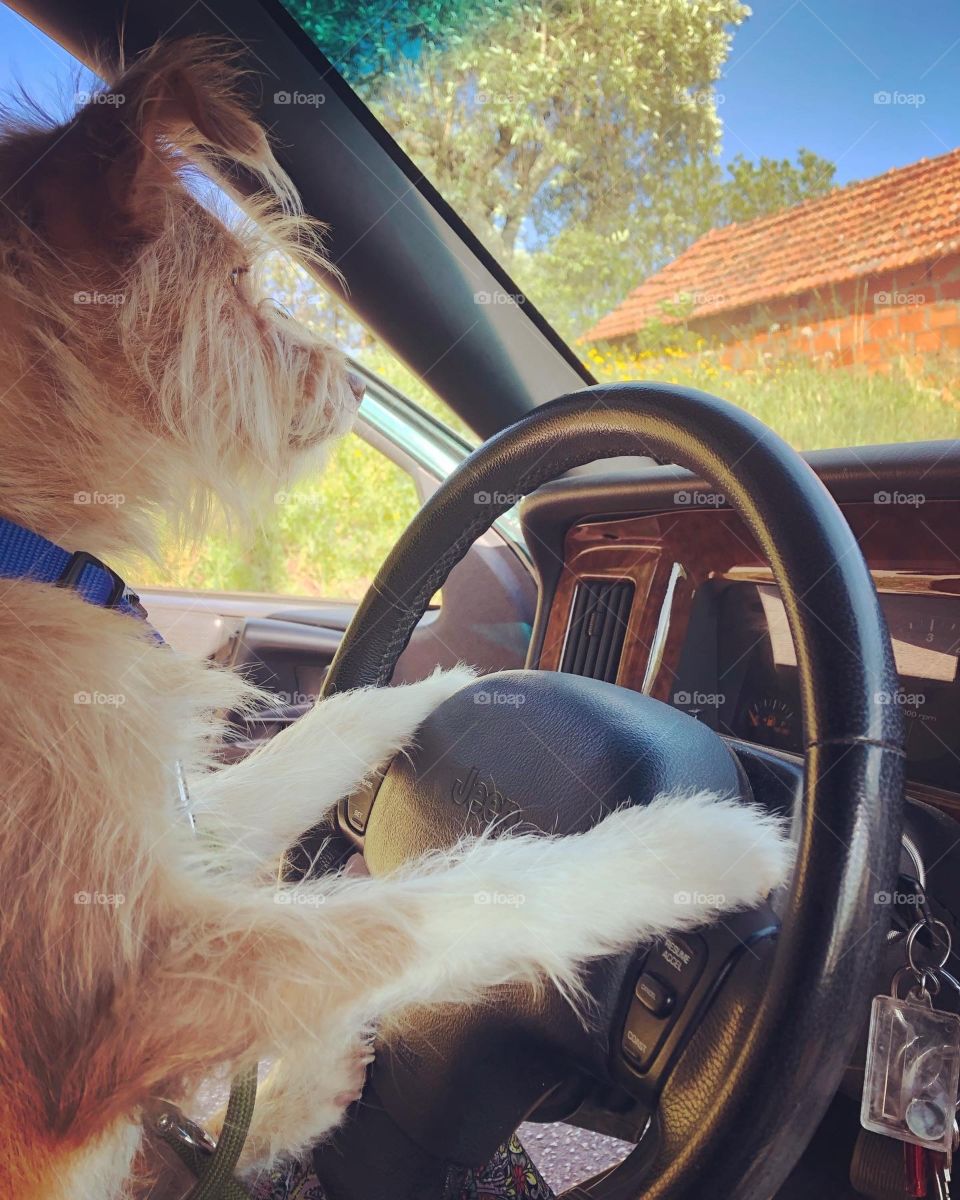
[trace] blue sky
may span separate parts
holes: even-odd
[[[790,156],[802,145],[837,163],[837,181],[866,178],[925,157],[934,157],[960,145],[960,2],[950,0],[754,0],[752,17],[737,31],[718,92],[724,99],[718,110],[724,123],[724,160],[743,152],[748,158]],[[891,103],[876,103],[877,93],[890,95]]]
[[[51,96],[72,91],[77,68],[71,56],[17,14],[0,2],[0,92],[7,94],[22,83],[38,101],[45,102]]]
[[[733,47],[718,89],[720,115],[724,125],[723,160],[741,152],[750,158],[791,156],[802,145],[837,163],[837,181],[865,178],[924,157],[935,156],[960,145],[960,0],[754,0],[752,17],[734,34]],[[10,10],[0,4],[0,91],[8,92],[22,81],[37,99],[73,95],[77,72],[69,56]],[[877,95],[890,97],[888,103],[877,103]]]

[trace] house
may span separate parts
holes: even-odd
[[[926,159],[753,221],[711,230],[671,263],[643,283],[586,334],[586,341],[627,340],[652,320],[684,324],[718,346],[722,362],[736,368],[787,356],[811,358],[827,366],[860,363],[881,370],[904,357],[913,359],[960,348],[960,148],[933,159]]]

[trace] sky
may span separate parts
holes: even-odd
[[[960,145],[960,0],[754,0],[752,17],[734,33],[732,49],[717,89],[718,111],[724,126],[723,161],[741,153],[749,157],[791,157],[803,145],[837,164],[837,182],[866,178],[925,157],[934,157]],[[69,55],[0,2],[0,93],[8,93],[22,83],[39,100],[72,96],[77,89],[77,70]]]
[[[737,30],[717,94],[724,98],[717,108],[724,125],[723,160],[741,152],[749,158],[792,156],[801,145],[837,163],[837,182],[867,178],[926,157],[935,157],[960,145],[960,0],[754,0],[752,17]]]

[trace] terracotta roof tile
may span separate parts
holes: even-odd
[[[825,196],[749,222],[711,230],[676,259],[636,288],[618,307],[600,320],[586,335],[587,341],[614,338],[636,332],[652,318],[666,319],[661,306],[685,295],[694,298],[691,316],[703,317],[935,258],[960,249],[960,148],[943,155],[889,171],[881,176],[833,190]]]

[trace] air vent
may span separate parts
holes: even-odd
[[[633,581],[620,579],[587,579],[578,583],[574,596],[570,621],[560,669],[565,672],[611,682],[616,682],[634,591]]]

